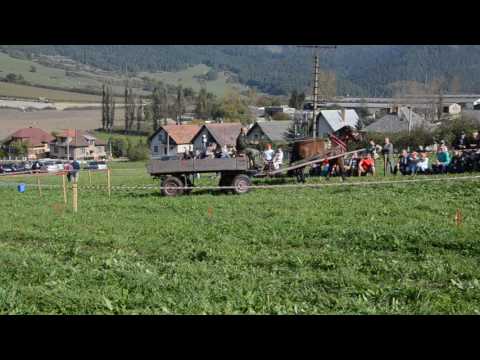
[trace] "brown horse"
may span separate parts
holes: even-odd
[[[291,159],[291,164],[298,161],[305,160],[313,160],[321,158],[325,158],[341,154],[347,151],[348,144],[350,140],[359,141],[361,138],[361,133],[348,126],[345,126],[329,136],[330,140],[329,144],[325,139],[308,139],[296,141],[293,143]],[[334,166],[337,165],[343,180],[345,180],[344,161],[344,156],[329,160],[329,171],[327,179],[331,176]],[[290,175],[296,176],[299,182],[305,182],[305,177],[304,173],[305,167],[290,171]]]

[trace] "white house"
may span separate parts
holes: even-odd
[[[337,131],[345,126],[349,126],[354,128],[358,125],[359,117],[355,110],[349,109],[342,109],[340,110],[320,110],[320,111],[317,117],[317,137],[326,137],[327,135]]]
[[[451,104],[443,106],[443,113],[452,115],[456,115],[461,113],[462,109],[462,107],[458,104],[455,103]]]
[[[166,125],[159,128],[149,139],[150,147],[152,158],[157,157],[181,154],[193,150],[192,140],[200,129],[200,126],[194,125]]]

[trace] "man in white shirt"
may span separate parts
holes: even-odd
[[[283,156],[284,156],[283,152],[281,148],[278,148],[273,158],[273,165],[275,170],[278,170],[283,163]]]

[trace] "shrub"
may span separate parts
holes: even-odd
[[[132,161],[140,161],[147,160],[149,157],[149,149],[147,145],[142,141],[139,141],[137,144],[129,146],[128,151],[127,157]]]

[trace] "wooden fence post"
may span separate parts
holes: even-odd
[[[40,196],[42,196],[41,184],[40,180],[40,176],[38,174],[37,177],[37,184],[39,191]]]
[[[92,183],[91,170],[89,168],[88,172],[89,176],[89,184],[91,187]]]
[[[66,176],[64,173],[62,176],[63,195],[64,199],[65,206],[67,203],[67,197],[66,180]]]
[[[110,171],[111,171],[108,167],[107,172],[107,181],[108,195],[110,199],[111,196],[111,175]]]
[[[77,184],[75,181],[72,185],[72,199],[73,209],[74,213],[77,213],[78,207],[78,191]]]

